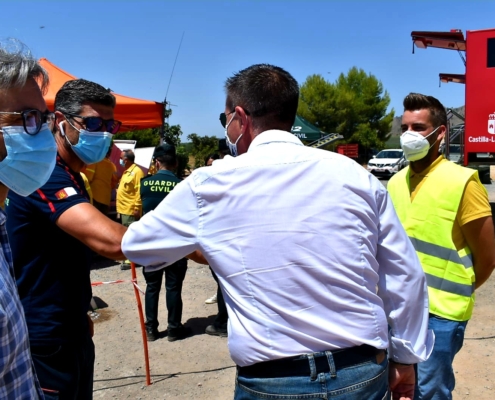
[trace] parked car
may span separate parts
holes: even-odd
[[[367,169],[369,172],[377,176],[390,177],[408,165],[408,162],[405,158],[402,149],[387,149],[381,151],[368,162]]]

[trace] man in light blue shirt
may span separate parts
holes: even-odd
[[[298,84],[290,74],[278,67],[260,63],[241,71],[226,81],[226,106],[220,118],[231,154],[208,168],[197,169],[185,180],[153,211],[131,226],[123,238],[122,247],[125,256],[138,263],[162,268],[191,253],[199,250],[217,275],[225,298],[229,316],[228,332],[230,353],[238,368],[235,399],[255,399],[286,395],[295,398],[331,397],[346,399],[383,399],[391,388],[394,398],[412,399],[415,381],[413,364],[425,360],[431,352],[434,337],[428,330],[428,304],[425,278],[414,250],[398,219],[385,189],[380,182],[352,160],[331,152],[306,147],[290,131],[296,115],[299,95]]]

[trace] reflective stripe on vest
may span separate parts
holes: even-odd
[[[430,287],[447,292],[461,296],[470,297],[474,293],[475,289],[475,282],[470,285],[466,285],[453,282],[425,273],[427,284]]]
[[[461,257],[458,251],[444,247],[418,239],[418,238],[409,237],[414,246],[417,252],[418,251],[447,261],[451,261],[455,263],[464,265],[465,268],[469,268],[473,267],[472,258],[471,254],[466,254],[465,256]]]
[[[427,177],[411,203],[409,185],[409,168],[401,171],[389,181],[387,186],[398,215],[416,251],[424,270],[427,281],[430,305],[430,312],[444,318],[460,321],[468,320],[471,316],[474,303],[475,278],[471,253],[469,248],[457,250],[452,239],[452,231],[465,187],[469,179],[474,176],[478,180],[476,171],[461,167],[445,160],[439,164]]]

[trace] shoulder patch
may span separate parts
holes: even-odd
[[[67,187],[55,193],[56,198],[59,200],[61,200],[71,196],[77,194],[76,190],[72,187]]]

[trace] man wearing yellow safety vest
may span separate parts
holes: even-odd
[[[435,97],[411,93],[404,100],[404,112],[401,125],[402,133],[400,140],[404,154],[410,165],[395,175],[388,183],[388,189],[400,220],[412,242],[425,272],[429,295],[429,328],[435,332],[435,346],[429,359],[417,365],[417,386],[414,399],[451,399],[455,381],[452,364],[455,355],[462,347],[466,325],[471,316],[475,299],[475,292],[489,277],[495,267],[495,247],[494,228],[486,190],[479,180],[477,171],[460,166],[445,159],[439,152],[439,146],[447,131],[447,118],[445,108]]]

